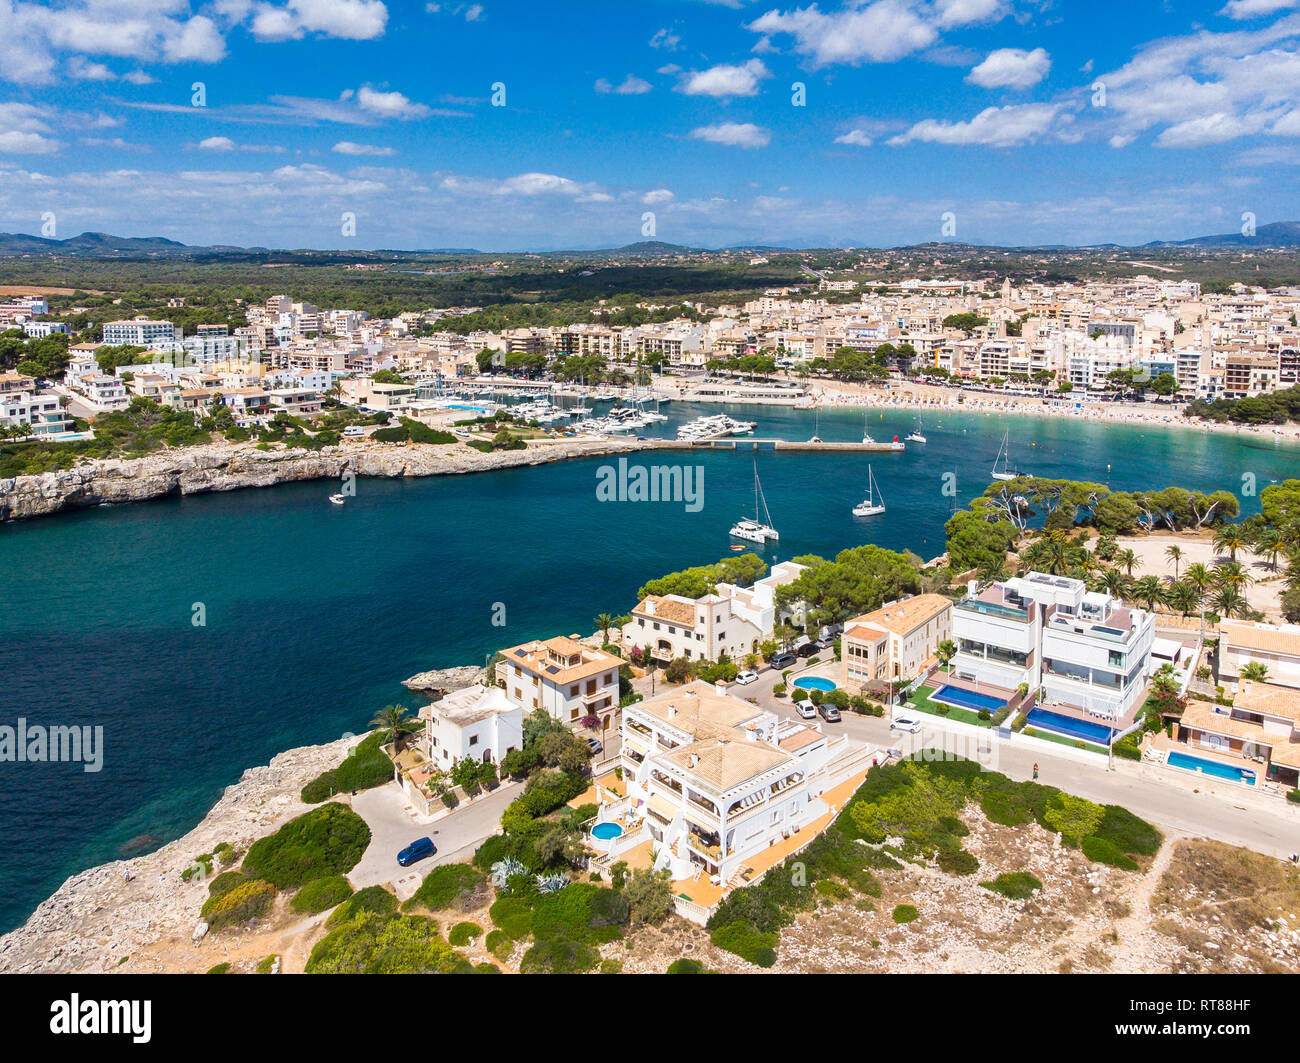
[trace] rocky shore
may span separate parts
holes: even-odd
[[[359,477],[391,478],[465,474],[631,451],[643,446],[634,440],[585,438],[532,444],[526,450],[483,452],[462,445],[392,444],[352,441],[317,451],[298,449],[259,450],[253,444],[212,444],[163,452],[135,459],[91,459],[70,469],[0,480],[0,521],[31,519],[89,506],[145,501],[173,494],[185,495],[273,485],[298,481],[338,479],[349,472]]]
[[[22,927],[0,938],[0,973],[93,973],[114,971],[131,959],[163,942],[188,943],[193,938],[208,891],[203,874],[181,877],[200,854],[209,854],[223,841],[242,854],[252,842],[313,807],[301,803],[299,791],[306,782],[341,762],[355,737],[321,745],[296,748],[275,756],[267,765],[246,770],[238,782],[228,787],[204,819],[186,835],[145,856],[108,863],[74,875],[41,904]]]

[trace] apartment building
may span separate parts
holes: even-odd
[[[495,667],[495,679],[512,701],[523,708],[525,716],[539,706],[564,725],[574,726],[587,717],[599,717],[601,730],[608,730],[619,705],[619,669],[623,660],[605,651],[584,645],[575,638],[559,636],[545,641],[534,641],[499,651],[502,659]]]
[[[846,622],[841,639],[841,686],[858,690],[870,682],[901,680],[908,681],[920,675],[933,661],[939,644],[952,636],[952,601],[939,594],[922,594],[887,604],[878,609]]]
[[[857,748],[841,735],[830,736],[813,727],[786,720],[699,680],[626,707],[621,727],[621,762],[630,818],[637,826],[622,843],[630,847],[649,837],[656,852],[655,867],[668,869],[675,880],[701,872],[717,883],[732,883],[759,854],[829,812],[820,795],[854,771]]]
[[[1088,591],[1083,581],[1032,571],[1025,576],[996,583],[977,593],[974,588],[953,608],[952,631],[958,652],[951,663],[951,674],[956,678],[1009,693],[1022,685],[1041,694],[1038,704],[1117,721],[1140,708],[1150,672],[1155,625],[1154,614],[1124,606],[1122,602],[1103,593]]]
[[[770,574],[747,588],[725,583],[718,584],[714,593],[695,599],[679,595],[649,595],[632,610],[630,622],[621,630],[624,645],[641,647],[657,660],[668,661],[678,657],[692,659],[717,660],[724,654],[735,661],[756,652],[760,642],[771,636],[779,619],[775,601],[775,589],[796,580],[805,567],[791,561],[773,567]]]
[[[1280,377],[1278,355],[1252,350],[1229,353],[1224,363],[1224,396],[1228,398],[1243,398],[1269,393],[1276,390]]]
[[[1242,667],[1252,663],[1264,665],[1268,669],[1267,678],[1269,683],[1294,688],[1300,688],[1300,625],[1285,624],[1275,625],[1260,622],[1226,619],[1220,622],[1219,663],[1219,678],[1234,681],[1239,678]]]
[[[49,436],[71,431],[73,427],[72,419],[63,408],[61,396],[53,392],[41,392],[37,390],[34,378],[17,372],[0,373],[0,424],[9,427],[25,426],[32,436]]]
[[[179,338],[175,326],[170,321],[160,321],[143,318],[106,322],[103,327],[103,342],[110,346],[128,345],[148,347],[159,341],[172,341]]]

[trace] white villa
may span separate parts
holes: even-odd
[[[1250,663],[1263,664],[1267,669],[1267,681],[1272,684],[1295,688],[1300,686],[1300,625],[1286,624],[1275,625],[1246,621],[1224,619],[1220,624],[1219,672],[1221,677],[1234,680],[1239,677],[1241,668]]]
[[[1079,710],[1085,714],[1117,721],[1141,704],[1152,665],[1155,615],[1129,607],[1103,593],[1089,592],[1081,580],[1030,571],[1026,576],[995,583],[978,593],[974,589],[953,609],[953,638],[959,648],[950,668],[955,678],[1012,692],[1023,683],[1032,691],[1042,688],[1041,706]]]
[[[718,584],[714,593],[694,600],[680,595],[648,596],[631,611],[631,620],[621,631],[625,645],[640,646],[657,659],[666,661],[676,658],[718,660],[724,653],[733,660],[757,652],[758,644],[771,636],[779,619],[775,599],[776,589],[797,579],[805,567],[791,561],[773,566],[769,575],[747,588],[727,583]]]
[[[498,764],[506,753],[522,747],[523,709],[508,697],[503,689],[475,684],[449,694],[421,710],[430,761],[439,770],[447,771],[460,759],[470,758]]]

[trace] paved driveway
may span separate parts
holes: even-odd
[[[347,876],[355,889],[378,884],[400,884],[399,895],[409,895],[410,880],[417,884],[434,867],[445,863],[466,861],[484,840],[497,831],[502,812],[521,790],[521,783],[503,786],[484,798],[463,804],[449,814],[430,823],[416,815],[395,782],[360,793],[351,800],[352,808],[365,820],[372,833],[372,840],[360,862]],[[418,837],[429,836],[437,848],[437,855],[403,869],[396,861],[397,853]]]

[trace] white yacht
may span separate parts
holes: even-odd
[[[923,433],[923,423],[918,419],[915,429],[905,437],[907,441],[924,444],[928,442],[927,438]]]
[[[762,544],[769,540],[779,540],[779,534],[771,524],[771,519],[762,491],[755,461],[754,470],[755,502],[755,516],[753,520],[744,517],[730,529],[730,536]]]
[[[820,412],[819,408],[815,412],[815,422],[814,433],[808,442],[814,444],[823,442],[819,435],[819,416]]]
[[[883,514],[886,509],[883,497],[875,480],[873,472],[869,464],[869,484],[867,498],[853,508],[853,515],[857,517],[865,517]]]
[[[329,495],[329,500],[332,504],[339,505],[343,505],[346,501],[346,497],[340,493],[337,493]]]

